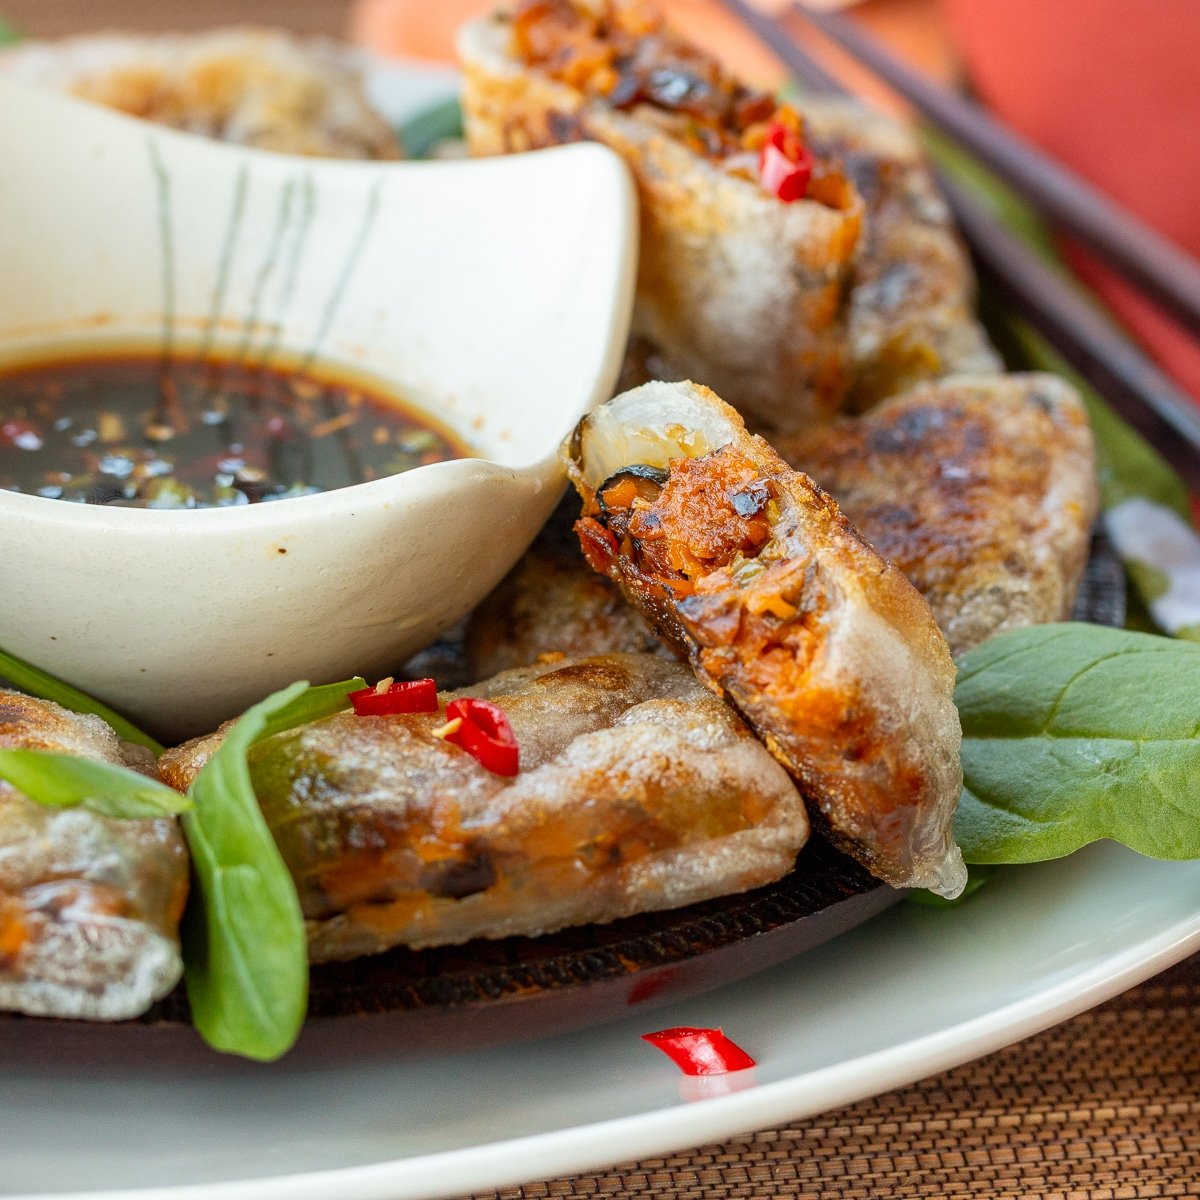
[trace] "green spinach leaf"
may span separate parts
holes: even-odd
[[[197,776],[188,792],[195,806],[182,817],[197,884],[184,921],[185,979],[194,1025],[215,1049],[265,1061],[276,1059],[292,1045],[303,1022],[307,1003],[308,963],[306,933],[296,889],[255,798],[246,755],[257,740],[349,707],[348,693],[366,684],[357,679],[314,689],[301,682],[277,692],[247,711],[229,730],[223,742]]]
[[[1200,858],[1200,645],[1132,631],[1069,623],[1016,630],[993,639],[962,657],[955,697],[963,727],[964,790],[954,831],[968,863],[1024,863],[1061,857],[1096,839],[1113,839],[1153,858],[1176,859]]]
[[[163,746],[104,704],[36,667],[0,649],[0,678],[8,681],[18,690],[34,696],[52,701],[74,712],[94,714],[103,718],[123,740],[147,747],[157,756],[163,752]]]
[[[111,817],[134,819],[176,815],[190,808],[192,803],[184,796],[156,780],[116,765],[53,752],[14,749],[0,751],[0,777],[27,797],[43,805],[60,808],[81,807]]]

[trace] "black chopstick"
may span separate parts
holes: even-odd
[[[1019,313],[1047,337],[1072,365],[1113,403],[1114,407],[1171,463],[1192,490],[1200,490],[1200,409],[1142,351],[1097,312],[1087,299],[998,220],[965,189],[938,172],[938,182],[981,268],[1016,302]],[[776,21],[740,0],[724,0],[725,5],[755,31],[805,86],[818,93],[849,96],[848,90],[803,50]]]
[[[1082,179],[1001,124],[981,108],[901,62],[869,34],[841,14],[818,11],[800,2],[793,7],[804,19],[911,102],[928,119],[969,150],[1060,227],[1070,232],[1175,316],[1194,333],[1200,333],[1200,262]]]

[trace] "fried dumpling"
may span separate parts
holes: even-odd
[[[401,158],[401,148],[391,128],[367,100],[352,53],[328,41],[299,38],[283,31],[247,27],[177,35],[91,35],[54,42],[34,42],[0,53],[0,69],[26,82],[69,92],[84,99],[180,130],[263,149],[323,157],[385,159]]]
[[[848,378],[844,309],[862,218],[862,201],[835,161],[817,154],[805,197],[785,202],[766,189],[758,175],[758,152],[772,123],[787,124],[798,145],[804,136],[796,110],[739,83],[712,58],[672,32],[650,6],[641,3],[571,0],[546,5],[525,0],[514,11],[471,23],[460,33],[465,130],[473,155],[509,153],[584,138],[605,142],[627,161],[637,184],[641,217],[640,256],[633,329],[656,346],[676,371],[712,383],[764,428],[783,427],[825,417],[842,408]]]
[[[520,746],[521,771],[512,779],[491,773],[462,749],[433,735],[446,718],[440,713],[366,718],[342,714],[266,739],[251,751],[250,767],[257,797],[299,891],[314,960],[354,957],[400,944],[416,947],[458,943],[474,938],[529,935],[678,906],[763,885],[788,872],[809,831],[804,805],[792,782],[732,711],[702,688],[685,665],[650,655],[616,655],[545,662],[503,673],[466,691],[501,708]],[[163,774],[175,786],[187,785],[220,742],[220,732],[165,754]]]
[[[806,96],[801,105],[809,138],[822,155],[839,160],[864,201],[865,225],[850,284],[847,330],[849,353],[849,407],[860,411],[919,383],[951,374],[998,372],[1002,365],[974,313],[975,281],[971,265],[912,129],[850,100]]]
[[[42,807],[0,780],[0,1008],[41,1016],[117,1021],[138,1015],[174,986],[182,971],[177,927],[187,893],[188,859],[181,832],[173,819],[121,820],[83,810]],[[100,717],[72,713],[51,702],[0,689],[0,749],[48,750],[147,771],[153,767],[120,741]]]
[[[687,653],[699,678],[734,706],[797,780],[830,839],[891,885],[927,887],[951,896],[962,889],[966,873],[950,827],[961,788],[961,731],[952,698],[954,671],[949,650],[926,602],[898,570],[867,545],[830,498],[806,476],[789,468],[764,440],[747,433],[739,416],[708,389],[692,384],[653,383],[625,393],[583,419],[568,448],[569,472],[585,504],[577,530],[593,568],[612,577],[662,634]]]
[[[856,527],[883,556],[895,563],[925,596],[955,656],[1008,628],[1068,619],[1086,560],[1098,503],[1093,445],[1086,412],[1074,388],[1055,376],[1037,373],[1002,376],[963,376],[925,385],[882,404],[866,415],[776,441],[782,457],[830,492]]]

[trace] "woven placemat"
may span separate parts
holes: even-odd
[[[970,1197],[974,1200],[1089,1200],[1200,1195],[1200,958],[1199,954],[1145,984],[1066,1023],[978,1061],[893,1092],[796,1123],[670,1156],[617,1166],[601,1172],[480,1194],[474,1200],[523,1200],[578,1196],[646,1200],[872,1200],[910,1198]]]

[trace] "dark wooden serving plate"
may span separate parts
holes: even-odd
[[[763,888],[678,909],[573,929],[542,937],[474,941],[461,946],[420,951],[402,949],[345,963],[321,964],[312,968],[309,1016],[299,1047],[302,1054],[442,1053],[544,1037],[602,1023],[702,993],[774,966],[853,928],[896,902],[902,895],[818,838],[813,838],[788,876]],[[162,1035],[183,1035],[193,1040],[184,992],[180,988],[139,1020],[118,1028],[22,1018],[0,1022],[0,1054],[13,1053],[33,1026],[71,1029],[74,1052],[88,1054],[93,1032],[103,1034],[110,1049],[149,1038],[170,1057],[175,1054]],[[1122,564],[1099,530],[1073,614],[1075,619],[1122,625],[1126,611]]]

